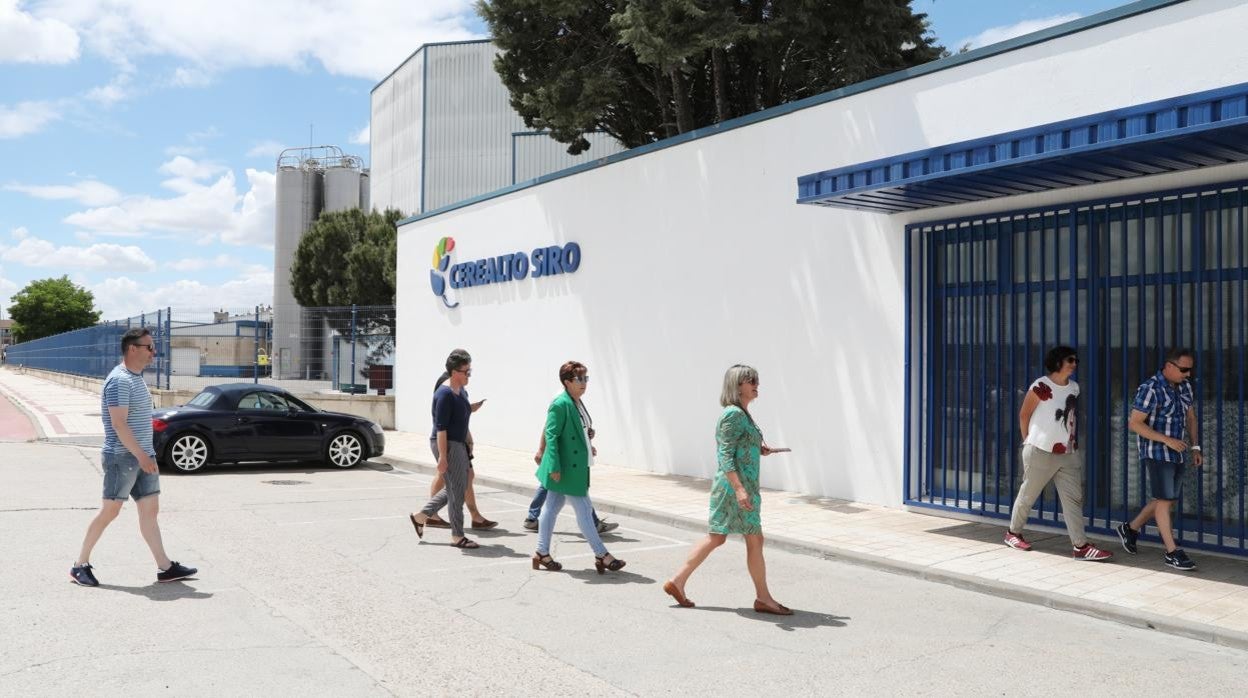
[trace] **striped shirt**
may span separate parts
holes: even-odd
[[[1186,416],[1194,401],[1194,393],[1190,383],[1185,380],[1177,386],[1171,385],[1162,372],[1158,372],[1138,387],[1131,409],[1147,414],[1146,425],[1168,437],[1183,440],[1186,424]],[[1138,445],[1140,458],[1181,463],[1185,461],[1185,454],[1170,448],[1163,443],[1138,436]]]
[[[140,373],[130,372],[123,363],[115,367],[105,380],[102,392],[101,410],[105,434],[104,453],[121,454],[130,452],[119,439],[112,423],[109,407],[127,407],[128,411],[126,422],[141,447],[150,455],[154,456],[152,423],[153,403],[148,387]]]

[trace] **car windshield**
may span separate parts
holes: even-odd
[[[217,394],[209,391],[205,391],[200,393],[187,403],[188,406],[207,407],[211,405],[217,398]]]

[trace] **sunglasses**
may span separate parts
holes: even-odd
[[[472,370],[470,369],[456,369],[452,372],[457,372],[464,373],[466,376],[471,377],[472,375]]]
[[[131,346],[146,348],[150,352],[154,353],[155,351],[154,344],[150,343],[137,343]]]
[[[578,375],[568,379],[573,382],[580,383],[584,384],[589,382],[589,375]]]
[[[1071,356],[1065,359],[1065,363],[1075,364],[1078,365],[1079,361],[1078,357]]]
[[[1189,374],[1194,370],[1194,366],[1187,366],[1189,367],[1182,366],[1172,361],[1169,362],[1172,365],[1183,374]]]

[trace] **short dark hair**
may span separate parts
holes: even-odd
[[[1059,345],[1049,350],[1045,355],[1043,364],[1045,371],[1052,373],[1058,371],[1067,358],[1077,356],[1077,352],[1074,348],[1064,345]]]
[[[150,330],[146,328],[133,328],[128,330],[122,335],[121,342],[121,351],[124,356],[129,347],[138,345],[140,339],[147,336],[151,336]]]
[[[559,372],[559,378],[561,382],[570,381],[576,376],[587,371],[587,367],[583,364],[574,360],[570,360],[561,365]]]
[[[1182,358],[1187,357],[1194,359],[1194,353],[1191,349],[1183,347],[1175,347],[1168,350],[1165,356],[1165,361],[1170,362],[1174,362]]]
[[[472,359],[470,355],[466,350],[457,348],[451,351],[446,360],[445,367],[448,373],[459,370],[464,366],[471,363]]]

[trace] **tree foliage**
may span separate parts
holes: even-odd
[[[94,309],[94,298],[91,292],[74,284],[67,276],[33,281],[12,297],[8,313],[14,323],[12,329],[16,342],[23,342],[61,333],[92,326],[99,322],[101,313]]]
[[[908,0],[479,0],[478,9],[501,52],[494,65],[511,94],[511,102],[528,127],[547,130],[574,155],[590,146],[583,134],[603,130],[629,148],[924,63],[946,54],[927,31],[926,15],[912,12]]]
[[[396,284],[397,222],[405,216],[395,209],[365,213],[357,208],[321,214],[299,243],[290,270],[290,283],[293,296],[300,305],[307,307],[321,307],[359,305],[394,305]]]

